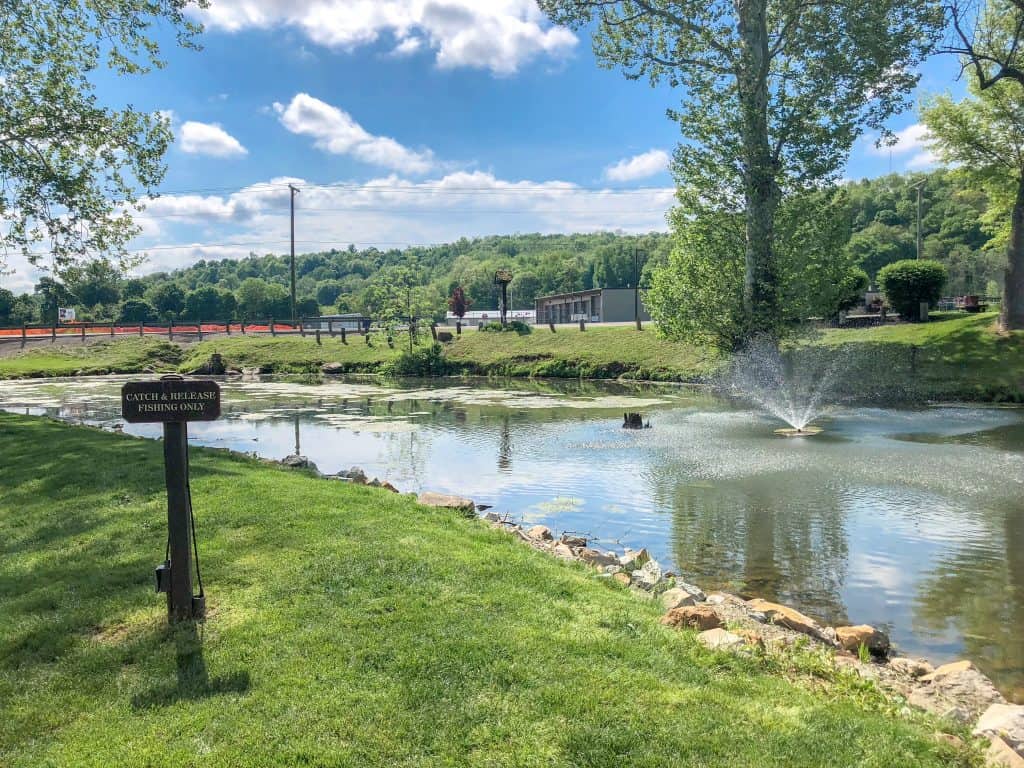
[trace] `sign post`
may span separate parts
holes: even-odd
[[[202,617],[204,610],[204,595],[194,596],[192,582],[193,525],[189,481],[187,422],[215,420],[220,416],[220,388],[216,382],[208,380],[187,380],[177,375],[167,375],[156,381],[127,382],[122,389],[122,416],[127,423],[163,423],[165,474],[167,495],[168,537],[168,560],[156,570],[157,590],[168,593],[168,621],[191,620]]]

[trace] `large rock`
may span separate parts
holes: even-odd
[[[342,374],[346,372],[346,368],[345,364],[338,362],[329,362],[322,365],[321,370],[322,373],[332,375]]]
[[[287,456],[280,461],[282,465],[290,468],[305,469],[310,469],[317,472],[317,466],[307,457],[293,454]]]
[[[430,507],[456,510],[467,515],[475,515],[475,503],[470,499],[454,495],[426,491],[419,494],[417,500],[419,504]]]
[[[583,547],[575,550],[578,558],[582,561],[597,567],[603,567],[611,565],[618,565],[618,558],[613,555],[607,554],[591,548]]]
[[[627,550],[619,559],[620,564],[627,570],[634,570],[641,567],[651,559],[649,554],[645,548],[638,550]]]
[[[825,637],[822,628],[811,618],[790,607],[760,599],[747,600],[747,607],[752,610],[764,614],[769,621],[792,630],[821,639]]]
[[[841,647],[848,651],[857,652],[862,645],[866,647],[869,652],[877,656],[884,656],[888,651],[890,647],[889,639],[885,633],[868,625],[838,627],[835,630],[836,640]]]
[[[996,703],[988,707],[978,720],[973,732],[974,736],[1000,737],[1018,753],[1024,753],[1024,705],[1016,705]]]
[[[575,560],[576,556],[572,549],[568,546],[560,542],[555,544],[552,551],[554,555],[560,558],[568,560]]]
[[[658,562],[652,559],[643,564],[641,568],[634,570],[631,574],[632,584],[646,591],[652,591],[662,578],[662,570]]]
[[[1024,768],[1024,757],[1010,746],[1005,740],[999,737],[992,737],[989,749],[986,752],[986,764],[992,768]]]
[[[367,476],[361,468],[357,467],[353,467],[348,470],[339,471],[336,476],[340,479],[346,480],[356,484],[366,484],[368,480]]]
[[[971,662],[965,660],[944,665],[918,679],[920,684],[907,696],[910,703],[940,716],[947,717],[966,723],[975,719],[991,705],[1006,702],[987,677],[975,668]]]
[[[745,640],[740,636],[726,630],[723,628],[719,627],[698,633],[697,640],[711,650],[726,650],[741,647],[745,645]]]
[[[889,660],[888,665],[894,670],[913,678],[918,678],[934,672],[934,668],[930,663],[925,660],[906,657],[894,657]]]
[[[560,542],[571,548],[586,547],[588,542],[587,538],[581,536],[564,533],[560,538]]]
[[[662,604],[667,611],[676,608],[695,605],[703,600],[703,593],[697,590],[697,595],[689,589],[689,585],[681,585],[678,581],[675,586],[665,591],[661,596]]]
[[[719,616],[712,607],[705,605],[686,606],[670,610],[661,618],[660,623],[667,626],[693,628],[703,631],[720,627],[722,622]]]
[[[551,529],[543,525],[535,525],[527,530],[526,534],[529,538],[541,541],[549,541],[553,540],[553,535]]]

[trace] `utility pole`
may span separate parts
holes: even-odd
[[[289,182],[290,200],[290,292],[291,318],[293,326],[297,322],[296,309],[296,277],[295,254],[295,196],[300,190]]]
[[[634,246],[634,267],[633,274],[634,296],[634,314],[636,329],[642,331],[642,325],[639,312],[639,276],[640,272],[639,267],[639,249]]]
[[[916,257],[919,261],[922,257],[922,190],[925,180],[923,179],[913,186],[917,193],[917,221],[916,244]]]

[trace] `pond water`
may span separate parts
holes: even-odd
[[[1012,700],[1024,701],[1024,410],[989,407],[933,407],[916,409],[840,408],[815,421],[826,432],[810,439],[775,437],[776,420],[717,400],[706,392],[674,387],[580,383],[450,381],[383,386],[371,379],[338,380],[265,378],[223,382],[223,419],[189,426],[192,441],[277,458],[299,451],[326,473],[358,466],[406,491],[433,490],[468,496],[518,520],[591,535],[608,548],[646,546],[663,564],[706,588],[721,588],[789,603],[828,624],[867,623],[886,629],[900,650],[939,662],[965,656],[974,660]],[[120,377],[0,382],[0,408],[111,427],[119,423]],[[652,428],[636,431],[621,429],[623,411],[644,412]],[[125,432],[157,438],[159,425],[126,425]]]

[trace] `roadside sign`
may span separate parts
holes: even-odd
[[[76,318],[75,308],[58,308],[58,321],[61,323],[65,323],[74,322]]]
[[[200,594],[193,595],[192,578],[192,557],[196,549],[189,483],[189,467],[187,425],[188,421],[207,421],[217,419],[220,414],[220,388],[216,382],[208,380],[188,380],[178,375],[167,375],[156,381],[127,382],[122,388],[122,416],[128,423],[162,423],[168,527],[168,557],[156,570],[156,592],[167,592],[168,621],[201,619],[205,614],[205,598],[196,555],[196,576]]]
[[[149,423],[203,421],[216,420],[220,415],[220,388],[214,380],[187,380],[180,378],[174,379],[167,378],[155,381],[127,382],[122,389],[122,416],[128,423]]]

